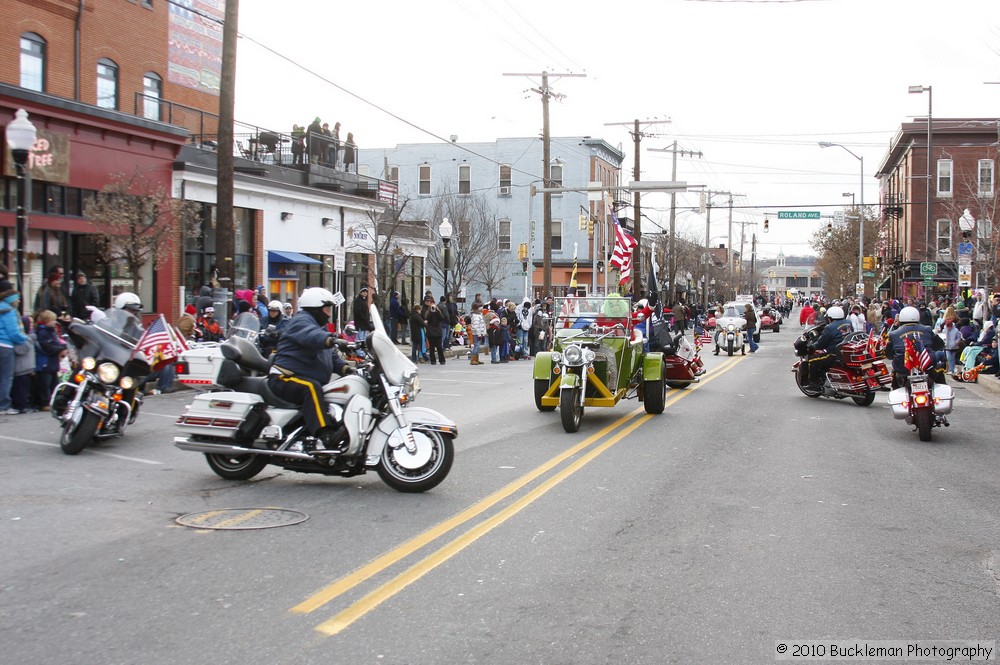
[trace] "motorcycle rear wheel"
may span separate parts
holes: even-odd
[[[933,415],[931,409],[923,408],[914,412],[914,420],[918,433],[919,439],[926,442],[932,440],[932,427]]]
[[[560,390],[560,414],[563,427],[566,432],[570,433],[574,433],[578,431],[581,425],[584,408],[581,402],[580,397],[581,389],[577,386],[576,388]]]
[[[874,391],[868,390],[864,396],[852,396],[853,401],[860,406],[868,406],[872,404],[875,399],[875,395]]]
[[[643,400],[646,413],[653,414],[662,414],[665,407],[665,395],[666,391],[664,378],[644,381],[643,390]]]
[[[251,454],[243,455],[233,455],[210,453],[206,453],[205,456],[208,464],[213,471],[222,478],[229,480],[247,480],[259,474],[268,464],[266,457]]]
[[[72,421],[64,424],[60,440],[60,446],[63,452],[68,455],[75,455],[81,452],[92,440],[100,423],[100,416],[85,410],[81,419],[75,427]]]
[[[407,468],[397,462],[395,455],[397,451],[387,445],[383,449],[380,461],[376,469],[379,476],[388,486],[402,493],[417,493],[427,491],[438,485],[448,475],[454,459],[453,438],[435,431],[412,431],[418,447],[431,446],[431,452],[428,461],[417,469]]]

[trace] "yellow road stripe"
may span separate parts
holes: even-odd
[[[525,486],[566,459],[574,455],[637,415],[640,410],[635,410],[576,445],[553,458],[470,507],[456,515],[407,541],[346,576],[326,587],[289,610],[295,613],[308,613],[314,611],[373,575],[396,563],[422,547],[485,511]]]
[[[482,522],[430,555],[335,616],[317,626],[315,630],[329,636],[336,635],[361,617],[470,545],[479,538],[515,515],[643,424],[654,417],[649,414],[645,414],[613,437],[588,453],[494,516]]]
[[[589,437],[463,511],[403,543],[322,589],[289,610],[294,613],[307,614],[320,608],[376,574],[397,563],[411,554],[487,510],[508,497],[556,466],[643,412],[640,407]],[[676,396],[670,398],[665,405],[672,404],[729,369],[742,359],[728,359],[721,365],[702,378],[700,383],[691,385],[688,390],[678,390]]]
[[[208,519],[213,517],[222,513],[224,511],[218,510],[214,511],[210,511],[202,514],[189,520],[193,523],[202,523]]]
[[[260,509],[253,509],[213,525],[215,529],[233,527],[246,521],[263,513],[264,511]]]

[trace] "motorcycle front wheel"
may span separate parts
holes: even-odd
[[[574,433],[578,431],[580,427],[584,410],[581,400],[581,389],[577,386],[576,388],[560,390],[560,414],[563,427],[566,432],[570,433]]]
[[[259,474],[268,464],[266,457],[251,454],[243,455],[233,455],[210,453],[206,453],[205,456],[208,464],[213,471],[222,478],[229,480],[247,480]]]
[[[75,455],[82,451],[93,438],[100,423],[100,416],[85,410],[79,422],[69,421],[64,424],[60,440],[60,446],[63,452],[68,455]]]
[[[931,441],[932,437],[932,424],[933,416],[930,408],[922,408],[914,412],[914,420],[920,441]]]
[[[397,491],[407,493],[417,493],[427,491],[438,485],[448,475],[454,459],[453,438],[432,430],[424,431],[413,430],[413,434],[417,447],[417,456],[427,457],[426,461],[414,468],[408,465],[404,455],[409,455],[404,447],[397,450],[387,445],[383,449],[380,461],[377,467],[377,473],[386,484]]]
[[[795,374],[795,380],[797,385],[801,392],[807,396],[815,398],[820,397],[821,391],[811,387],[805,379],[805,365],[801,363]]]

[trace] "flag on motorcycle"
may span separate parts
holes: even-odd
[[[910,371],[917,367],[918,360],[915,347],[911,338],[905,338],[904,366],[907,371]]]
[[[173,362],[182,352],[188,348],[186,343],[167,323],[162,313],[145,331],[139,340],[133,353],[133,357],[141,353],[145,356],[147,362],[153,371],[159,370]]]
[[[874,338],[874,327],[869,332],[869,337],[866,345],[866,349],[869,356],[876,357],[877,355],[877,350]]]
[[[611,214],[614,225],[615,237],[615,243],[610,265],[619,269],[620,275],[619,285],[625,284],[631,276],[632,264],[632,252],[637,243],[634,237],[627,233],[623,228],[613,211]]]
[[[919,354],[917,359],[918,363],[918,367],[921,371],[925,371],[931,366],[932,362],[931,356],[926,348],[923,348]]]

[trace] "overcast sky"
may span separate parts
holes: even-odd
[[[817,141],[839,142],[864,159],[866,204],[878,200],[875,173],[901,123],[927,114],[928,94],[908,94],[908,85],[933,86],[933,118],[1000,117],[1000,86],[984,83],[1000,80],[1000,3],[996,0],[717,0],[623,0],[616,2],[532,0],[449,0],[353,2],[322,0],[282,0],[241,0],[236,119],[286,132],[317,117],[342,123],[341,137],[350,131],[363,148],[391,147],[399,143],[431,142],[457,135],[460,142],[540,135],[541,101],[529,91],[541,78],[503,75],[549,71],[551,88],[566,97],[550,105],[552,135],[598,137],[625,150],[624,180],[630,180],[635,150],[627,128],[608,124],[669,117],[671,124],[642,124],[645,133],[640,154],[643,180],[670,180],[671,154],[646,151],[668,147],[673,142],[704,157],[679,159],[678,180],[746,195],[735,201],[737,221],[770,221],[770,234],[757,227],[760,255],[813,253],[807,241],[824,222],[778,221],[777,210],[817,210],[830,215],[850,191],[860,200],[861,162],[840,148],[819,149]],[[670,196],[654,193],[643,197],[643,211],[666,226]],[[678,227],[704,240],[704,220],[694,213],[681,213]],[[725,241],[725,215],[713,213],[713,244]],[[678,196],[678,206],[697,206],[698,194]],[[558,73],[586,74],[584,78],[557,78]]]

